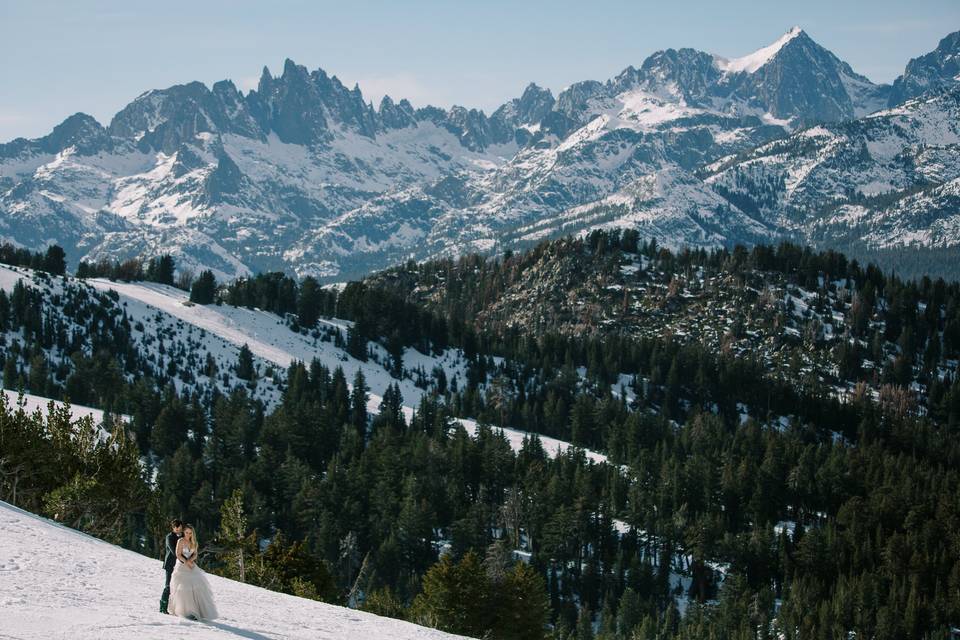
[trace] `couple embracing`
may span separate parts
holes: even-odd
[[[215,620],[218,616],[210,586],[205,573],[197,565],[198,543],[193,526],[175,518],[171,523],[171,531],[165,538],[166,553],[163,566],[166,574],[166,581],[160,604],[160,611],[193,620]]]

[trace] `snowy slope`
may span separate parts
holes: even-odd
[[[373,361],[361,362],[329,342],[318,342],[303,334],[295,333],[281,323],[276,315],[263,311],[219,305],[200,306],[190,304],[186,292],[164,285],[145,283],[123,283],[95,279],[87,281],[98,289],[118,291],[131,319],[151,317],[159,311],[206,332],[238,348],[246,344],[255,356],[284,368],[296,361],[309,362],[315,358],[329,368],[342,367],[348,382],[361,369],[370,390],[368,410],[378,412],[384,391],[392,384],[399,385],[403,398],[406,417],[410,418],[424,391],[407,378],[400,380],[392,378],[383,367]],[[439,357],[428,356],[408,347],[404,355],[404,367],[408,370],[422,368],[429,373],[435,365],[443,367],[448,378],[466,378],[465,362],[458,351],[449,350]],[[543,447],[552,456],[571,447],[569,443],[541,435]],[[519,450],[527,433],[506,427],[503,431],[514,450]],[[345,331],[349,321],[327,319],[321,321]],[[471,420],[458,420],[470,434],[475,434],[478,424]],[[587,456],[595,462],[606,461],[605,455],[588,451]]]
[[[91,278],[90,285],[103,291],[116,291],[131,320],[142,320],[155,316],[158,312],[183,324],[205,332],[223,343],[227,349],[236,353],[245,343],[259,360],[285,369],[295,361],[309,363],[315,358],[332,370],[338,366],[342,368],[348,381],[352,380],[358,370],[362,370],[370,390],[370,409],[378,409],[384,392],[389,385],[397,383],[407,405],[415,406],[423,392],[409,379],[397,380],[391,377],[383,367],[374,362],[361,362],[330,342],[323,342],[289,329],[276,315],[264,311],[220,305],[192,305],[187,293],[173,287],[149,283],[125,283]],[[423,364],[428,372],[436,364],[444,366],[450,379],[465,376],[465,363],[452,351],[434,360],[408,348],[405,357],[405,366],[412,367]],[[344,331],[350,322],[328,319],[322,322]]]
[[[278,316],[264,311],[220,305],[201,306],[190,303],[188,294],[176,288],[152,283],[127,283],[98,279],[82,280],[39,277],[32,270],[0,265],[0,289],[11,291],[18,280],[46,293],[49,300],[62,295],[66,287],[85,287],[104,293],[115,293],[117,312],[125,313],[132,327],[137,349],[152,361],[163,362],[163,352],[191,354],[198,363],[193,374],[200,382],[216,384],[224,394],[245,383],[233,374],[231,368],[237,362],[241,346],[248,345],[261,376],[251,394],[263,401],[269,410],[276,406],[281,394],[280,385],[266,372],[272,368],[281,379],[288,365],[297,361],[309,363],[315,358],[331,370],[341,366],[349,383],[361,369],[370,390],[368,408],[371,413],[378,412],[384,393],[389,385],[398,384],[403,398],[406,417],[410,418],[424,391],[414,383],[411,375],[395,380],[379,362],[387,362],[387,353],[378,345],[369,345],[377,360],[358,361],[333,343],[292,331]],[[407,373],[422,370],[429,375],[436,366],[442,368],[448,381],[466,379],[466,361],[459,350],[448,350],[438,356],[426,355],[408,347],[404,354],[404,368]],[[541,436],[544,449],[551,455],[569,448],[571,444]],[[515,450],[520,448],[526,433],[520,430],[506,428],[503,433]],[[208,353],[216,363],[220,374],[209,379],[201,370]],[[327,318],[320,323],[344,334],[350,321]],[[479,427],[474,420],[459,420],[466,430],[473,435]],[[588,458],[596,462],[607,460],[602,454],[587,451]],[[191,384],[176,376],[173,382],[179,391]],[[45,407],[48,400],[34,396],[29,402]],[[72,407],[77,418],[93,409]],[[52,361],[66,359],[69,354],[50,353]]]
[[[168,313],[158,313],[158,309],[134,299],[119,299],[115,302],[106,296],[100,303],[113,306],[117,314],[126,312],[132,326],[132,338],[137,350],[160,370],[164,370],[172,354],[182,353],[189,367],[192,363],[194,381],[217,386],[221,392],[228,393],[236,386],[245,383],[233,374],[232,367],[237,361],[240,345],[208,332],[200,326],[190,324]],[[86,289],[94,293],[98,290],[81,280],[45,277],[29,269],[0,265],[0,289],[10,293],[18,281],[22,280],[27,286],[42,293],[51,308],[60,308],[60,313],[65,316],[62,308],[67,290]],[[272,377],[263,375],[253,393],[269,406],[279,400],[280,390]],[[47,355],[53,364],[69,360],[71,354],[52,348]],[[202,370],[208,354],[213,360],[220,372],[210,379]],[[262,358],[257,358],[256,362],[262,375],[271,364]],[[173,378],[176,389],[182,390],[187,383],[179,375]],[[273,322],[277,330],[290,331],[273,315]],[[67,328],[83,331],[84,327],[74,325],[67,318]],[[19,338],[18,333],[9,333],[9,343]],[[110,287],[100,287],[100,291],[107,291]]]
[[[727,73],[737,73],[741,72],[752,73],[757,71],[766,64],[789,42],[801,34],[802,28],[795,26],[773,43],[743,57],[732,59],[716,58],[718,68]]]
[[[43,414],[47,413],[49,403],[53,402],[55,407],[62,408],[64,403],[44,397],[26,393],[21,394],[17,391],[8,389],[2,389],[2,393],[6,396],[9,407],[14,410],[22,408],[25,413],[32,414],[39,409]],[[87,417],[91,418],[94,425],[100,425],[104,419],[104,410],[78,405],[70,405],[71,415],[76,421]]]
[[[27,640],[81,640],[197,638],[218,638],[340,640],[427,640],[459,637],[404,622],[260,589],[215,576],[209,576],[222,619],[207,623],[193,622],[158,613],[158,599],[164,583],[161,562],[109,544],[0,502],[0,525],[5,539],[0,555],[0,638]]]
[[[712,247],[737,243],[752,243],[775,240],[778,230],[772,226],[749,217],[698,179],[679,169],[664,169],[637,179],[616,192],[597,201],[571,208],[557,216],[545,217],[532,224],[520,226],[506,236],[510,241],[532,243],[557,234],[585,234],[594,229],[635,228],[643,238],[658,238],[662,245],[676,249],[684,247]]]
[[[911,247],[951,247],[960,243],[957,233],[957,181],[960,177],[960,90],[917,99],[851,122],[814,126],[735,157],[727,158],[707,168],[706,182],[727,192],[738,204],[748,203],[755,211],[806,238],[817,241],[859,241],[872,248]]]

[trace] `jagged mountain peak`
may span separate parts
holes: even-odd
[[[716,56],[715,60],[718,68],[725,73],[754,73],[769,62],[787,45],[797,39],[813,42],[801,27],[795,25],[774,42],[745,56],[731,59]]]
[[[212,87],[212,92],[219,95],[232,94],[239,95],[239,91],[233,81],[229,79],[224,79],[214,83]]]
[[[889,106],[895,106],[927,92],[953,88],[960,85],[960,30],[943,37],[934,51],[909,61],[903,74],[895,80],[889,99]]]
[[[78,112],[68,117],[61,123],[53,128],[51,137],[61,140],[67,144],[72,144],[79,140],[87,139],[91,136],[100,136],[104,131],[103,126],[92,116],[82,112]]]
[[[61,123],[55,127],[49,135],[42,139],[42,148],[49,153],[58,153],[72,147],[80,154],[94,153],[109,146],[109,137],[106,130],[94,117],[82,112],[79,112],[68,117]]]
[[[0,161],[7,158],[14,158],[34,153],[57,154],[71,147],[81,154],[95,153],[111,146],[111,141],[108,132],[94,117],[82,112],[78,112],[68,117],[62,122],[54,127],[50,134],[33,140],[18,138],[9,142],[0,144]],[[0,175],[0,184],[2,184],[3,175]]]
[[[209,133],[214,134],[233,133],[256,138],[262,137],[263,133],[248,112],[244,98],[229,79],[214,84],[212,89],[197,81],[146,92],[125,107],[113,117],[108,128],[110,135],[136,143],[143,150],[152,149],[171,154],[183,143],[191,141],[199,134]]]
[[[395,103],[389,95],[384,95],[377,110],[377,114],[384,127],[391,129],[399,129],[411,126],[416,127],[416,112],[408,100],[402,99],[399,103]]]
[[[518,125],[534,124],[540,122],[552,109],[556,101],[551,91],[532,82],[527,85],[519,99],[515,101],[516,109],[516,117]]]
[[[264,93],[269,91],[269,87],[273,80],[273,77],[267,65],[265,65],[262,70],[256,91],[260,93]]]
[[[553,95],[549,88],[543,88],[534,82],[530,82],[525,88],[520,100],[528,99],[531,96],[536,96],[548,94]]]
[[[374,108],[364,100],[359,85],[350,90],[335,76],[330,76],[321,68],[312,71],[288,58],[284,62],[283,73],[278,77],[272,77],[268,69],[264,69],[257,91],[247,95],[248,107],[264,132],[275,132],[284,143],[311,145],[329,141],[331,134],[331,124],[336,124],[358,132],[367,137],[374,137],[381,126]]]
[[[790,122],[795,126],[805,126],[819,122],[832,122],[845,120],[874,111],[882,107],[886,99],[887,87],[875,85],[865,77],[853,71],[850,65],[816,42],[801,29],[794,27],[772,44],[744,57],[728,60],[718,59],[717,66],[723,73],[723,84],[731,90],[729,94],[766,109],[773,117]]]
[[[301,75],[305,77],[309,75],[309,74],[305,66],[296,64],[293,60],[285,57],[282,75]]]
[[[713,64],[713,56],[691,48],[671,49],[656,51],[644,61],[638,70],[632,65],[607,84],[614,94],[640,87],[648,91],[681,100],[688,104],[698,104],[705,100],[720,78],[720,74]]]

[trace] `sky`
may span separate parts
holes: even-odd
[[[960,0],[805,0],[786,3],[778,0],[666,1],[586,0],[512,1],[414,0],[263,1],[225,0],[106,1],[0,0],[0,60],[4,61],[0,97],[0,141],[45,135],[67,116],[82,110],[107,125],[115,113],[144,91],[199,80],[209,84],[228,77],[244,91],[254,88],[264,65],[279,75],[286,57],[313,70],[320,67],[350,86],[357,83],[375,106],[386,92],[396,100],[407,97],[415,106],[459,104],[491,111],[508,99],[519,96],[531,80],[556,92],[578,80],[607,80],[629,65],[639,66],[649,54],[665,48],[691,47],[728,57],[740,56],[771,43],[795,24],[874,82],[889,82],[902,72],[907,60],[932,50],[945,34],[960,29]]]

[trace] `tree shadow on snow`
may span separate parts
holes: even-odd
[[[264,635],[257,632],[232,626],[221,622],[214,621],[206,622],[206,624],[222,630],[250,640],[274,640],[269,636]]]

